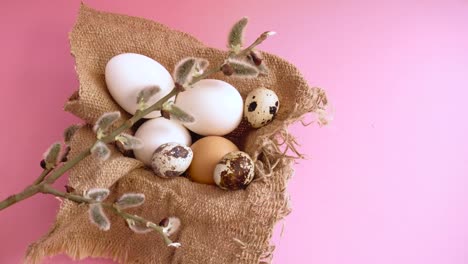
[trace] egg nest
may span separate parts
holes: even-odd
[[[304,114],[319,111],[326,105],[326,98],[322,89],[309,87],[299,71],[292,64],[272,54],[262,52],[263,60],[269,69],[269,74],[251,79],[231,78],[218,73],[210,77],[228,82],[238,89],[244,100],[248,93],[257,87],[265,87],[273,90],[278,96],[281,106],[274,120],[260,129],[251,129],[244,120],[238,128],[226,137],[251,156],[255,164],[255,178],[246,189],[235,191],[222,190],[216,186],[195,183],[184,177],[165,179],[158,177],[128,153],[123,154],[113,146],[111,158],[103,163],[90,156],[70,170],[68,185],[80,193],[90,188],[102,187],[111,189],[110,201],[125,193],[134,192],[144,193],[147,199],[143,205],[128,211],[158,222],[169,215],[179,217],[182,223],[180,230],[171,238],[183,245],[177,250],[167,248],[160,236],[151,233],[143,235],[133,233],[122,219],[110,213],[111,229],[104,233],[90,223],[86,207],[66,200],[61,206],[54,224],[46,235],[30,247],[26,261],[37,262],[47,256],[64,253],[75,259],[79,259],[90,256],[111,258],[123,263],[217,263],[250,263],[269,262],[273,248],[270,243],[274,225],[290,212],[288,196],[286,192],[287,183],[293,172],[294,159],[301,156],[296,148],[296,141],[286,127],[301,119]],[[167,69],[173,69],[177,62],[188,56],[206,58],[213,65],[219,65],[228,56],[228,52],[206,46],[194,37],[149,20],[97,11],[82,4],[77,21],[70,35],[71,51],[75,59],[80,89],[66,102],[65,109],[83,120],[86,124],[74,136],[71,142],[71,158],[92,145],[96,137],[91,128],[101,115],[108,112],[119,111],[123,114],[122,122],[130,117],[111,97],[106,86],[104,71],[107,62],[117,54],[132,52],[145,55],[159,62]],[[194,142],[200,136],[192,134]]]

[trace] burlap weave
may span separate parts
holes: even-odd
[[[135,234],[126,225],[124,220],[108,212],[112,225],[110,230],[104,233],[88,221],[87,206],[67,201],[62,202],[55,224],[45,236],[30,246],[26,256],[26,262],[37,263],[47,256],[65,253],[75,259],[81,259],[89,256],[110,258],[122,263],[224,264],[231,263],[270,263],[273,248],[270,241],[274,224],[289,213],[288,196],[285,191],[287,182],[292,173],[292,159],[282,153],[281,145],[290,148],[294,146],[294,139],[287,131],[287,126],[308,112],[312,112],[322,105],[325,99],[323,92],[317,88],[310,88],[296,68],[284,60],[273,55],[263,53],[265,63],[269,66],[270,74],[254,79],[229,78],[217,73],[213,77],[230,83],[236,87],[244,98],[253,89],[262,86],[273,89],[279,95],[281,106],[275,121],[259,130],[240,129],[235,136],[256,162],[256,179],[244,191],[225,191],[213,186],[194,183],[183,177],[169,180],[156,177],[138,161],[124,156],[114,148],[111,159],[103,163],[90,156],[70,170],[69,183],[79,194],[90,187],[109,187],[112,192],[111,200],[124,192],[143,192],[147,199],[144,205],[129,211],[158,222],[166,216],[178,216],[182,222],[182,228],[172,239],[181,243],[183,247],[176,249],[166,247],[158,234],[152,232],[147,234]],[[125,120],[129,116],[112,99],[107,91],[104,75],[105,65],[110,58],[120,53],[131,52],[143,54],[156,60],[171,71],[176,63],[184,57],[193,56],[208,59],[212,65],[220,63],[227,56],[227,52],[207,47],[190,35],[144,19],[96,11],[82,4],[77,22],[70,35],[71,51],[75,58],[80,88],[65,105],[65,109],[81,118],[88,124],[92,124],[105,112],[120,110]],[[71,156],[76,155],[94,142],[95,136],[87,124],[74,137],[71,144]]]

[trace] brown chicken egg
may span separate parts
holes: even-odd
[[[254,162],[247,153],[240,151],[235,151],[229,153],[222,158],[220,162],[216,165],[213,176],[215,182],[220,188],[228,190],[236,190],[245,188],[254,178]]]
[[[197,141],[191,146],[193,153],[193,158],[190,166],[188,170],[188,177],[195,182],[206,184],[216,185],[213,176],[214,170],[216,166],[226,154],[235,151],[239,151],[236,145],[227,139],[219,136],[207,136]]]

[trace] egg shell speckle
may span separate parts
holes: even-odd
[[[269,89],[263,88],[257,88],[250,92],[247,96],[245,101],[244,110],[244,115],[248,122],[252,127],[257,128],[264,126],[271,122],[276,115],[278,111],[280,106],[278,97],[275,92]]]
[[[160,177],[167,178],[175,177],[179,176],[187,170],[191,163],[193,158],[193,154],[192,150],[188,147],[175,142],[171,142],[162,145],[156,149],[153,155],[152,160],[151,166],[156,175]]]
[[[220,188],[228,190],[236,190],[241,189],[245,187],[253,180],[254,176],[254,162],[247,153],[240,151],[235,151],[229,153],[223,157],[221,161],[216,165],[213,176],[215,182]]]

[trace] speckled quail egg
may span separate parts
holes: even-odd
[[[175,177],[179,176],[187,170],[191,163],[193,158],[193,154],[192,150],[188,147],[184,145],[174,142],[173,142],[163,144],[156,149],[152,157],[151,167],[156,175],[160,177],[167,178]]]
[[[257,88],[250,92],[247,96],[245,101],[244,110],[244,115],[250,125],[255,128],[259,128],[266,125],[271,122],[276,115],[279,109],[279,101],[278,97],[275,92],[269,89],[263,88]]]
[[[234,151],[225,155],[217,165],[216,165],[213,176],[215,182],[220,188],[228,190],[236,190],[244,188],[253,180],[254,176],[254,162],[247,153],[240,151]]]

